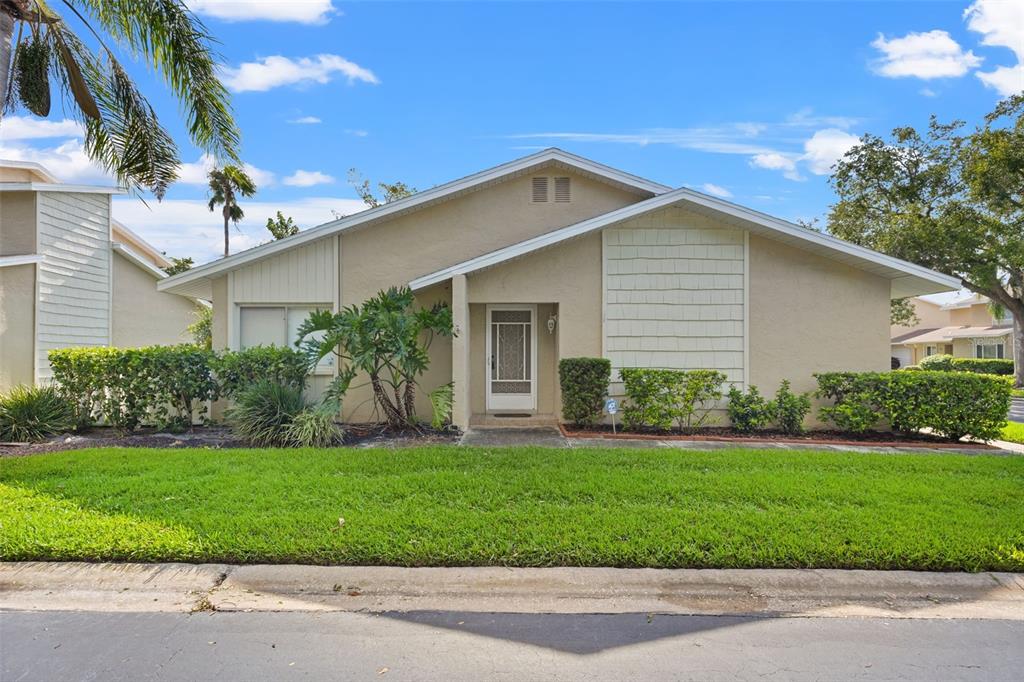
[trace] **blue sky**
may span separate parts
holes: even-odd
[[[276,209],[291,214],[304,229],[361,208],[345,178],[353,166],[373,181],[401,181],[424,188],[554,145],[672,186],[688,185],[787,219],[823,218],[833,197],[827,183],[828,168],[863,132],[884,133],[896,125],[925,126],[930,114],[977,123],[1002,95],[1024,87],[1024,2],[993,0],[946,2],[489,3],[346,3],[328,0],[264,2],[189,1],[221,42],[224,71],[244,139],[243,154],[261,188],[256,199],[243,204],[248,218],[232,238],[234,251],[268,239],[262,224]],[[201,263],[219,255],[219,220],[205,208],[204,161],[184,135],[175,104],[143,66],[132,70],[182,146],[183,179],[160,205],[128,197],[116,199],[115,215],[173,256],[192,256]],[[103,182],[103,177],[83,158],[74,125],[57,114],[48,128],[28,118],[6,119],[0,129],[0,158],[38,159],[68,182]]]

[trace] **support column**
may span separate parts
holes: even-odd
[[[470,397],[470,324],[467,276],[460,274],[452,277],[452,308],[455,336],[452,340],[452,369],[453,391],[452,424],[464,431],[468,428],[471,414]]]

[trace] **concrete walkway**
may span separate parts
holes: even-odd
[[[520,428],[498,427],[470,427],[460,439],[460,445],[496,447],[529,446],[564,448],[598,447],[619,448],[674,448],[700,451],[745,447],[762,449],[836,451],[894,454],[905,453],[918,454],[925,453],[948,454],[987,454],[991,455],[1024,454],[1024,446],[1000,441],[991,443],[1002,450],[975,447],[966,442],[960,448],[896,447],[873,445],[843,445],[800,443],[782,443],[769,441],[753,444],[723,441],[634,439],[622,439],[595,437],[577,438],[566,438],[556,427],[526,427]]]
[[[1024,423],[1024,398],[1013,398],[1011,401],[1011,405],[1008,417],[1009,421]]]
[[[899,571],[813,570],[735,570],[469,567],[465,568],[342,567],[270,565],[107,564],[27,562],[0,564],[0,609],[38,611],[150,612],[240,611],[389,612],[446,611],[497,613],[649,613],[695,615],[994,619],[1024,621],[1024,575],[1005,573],[938,573]]]

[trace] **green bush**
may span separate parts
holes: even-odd
[[[294,416],[290,424],[285,427],[283,439],[286,444],[296,447],[331,447],[341,444],[344,436],[344,430],[335,421],[336,413],[330,406],[320,406],[315,408],[306,408]]]
[[[291,430],[294,420],[306,407],[301,388],[286,386],[270,380],[263,380],[250,384],[236,392],[234,404],[226,411],[225,416],[238,436],[258,447],[287,446],[293,444],[295,435]],[[311,425],[307,424],[301,428],[310,429]]]
[[[722,387],[727,377],[723,373],[713,370],[693,370],[689,371],[629,368],[621,370],[627,401],[623,411],[624,422],[628,428],[635,429],[646,427],[669,430],[674,424],[686,429],[699,427],[705,423],[715,402],[722,397]]]
[[[437,388],[428,395],[431,405],[432,411],[431,424],[432,428],[439,430],[450,424],[452,415],[453,405],[453,392],[454,384],[450,382]]]
[[[756,386],[750,386],[745,393],[734,385],[729,388],[728,397],[727,414],[734,429],[744,433],[751,433],[765,427],[770,423],[772,418],[771,401],[760,394]]]
[[[962,371],[982,374],[1003,375],[1014,375],[1014,362],[1010,359],[990,359],[968,358],[953,358],[951,365],[954,371]]]
[[[800,394],[794,394],[790,389],[790,384],[789,380],[783,380],[776,394],[775,398],[770,404],[771,419],[780,431],[786,434],[793,435],[803,433],[804,429],[804,421],[811,408],[810,396],[806,393]]]
[[[211,358],[211,367],[217,381],[219,396],[232,398],[241,390],[259,381],[269,381],[285,386],[302,390],[305,386],[307,375],[311,368],[306,354],[292,348],[272,346],[255,346],[239,351],[221,351]]]
[[[611,364],[608,359],[600,358],[577,357],[561,359],[559,363],[559,376],[562,404],[562,414],[565,419],[577,426],[593,426],[602,420],[604,399],[607,395],[611,374]]]
[[[815,375],[818,381],[818,396],[832,400],[832,405],[821,408],[821,419],[831,422],[843,431],[862,432],[886,423],[895,431],[912,432],[928,429],[953,441],[968,436],[981,439],[997,438],[1005,424],[1010,401],[1011,384],[1003,378],[970,373],[921,370],[916,372],[856,373],[826,373]]]
[[[75,425],[74,411],[71,403],[62,396],[54,386],[32,387],[20,385],[13,388],[5,395],[0,395],[0,441],[37,441],[72,429]]]
[[[939,354],[926,357],[920,361],[919,365],[921,369],[931,371],[953,371],[953,366],[954,356],[946,354]]]

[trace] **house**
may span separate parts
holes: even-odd
[[[186,342],[186,327],[194,321],[196,299],[157,291],[156,282],[167,277],[162,268],[170,263],[150,244],[111,217],[111,197],[120,191],[109,187],[63,184],[38,164],[0,160],[0,392],[18,384],[45,382],[51,375],[47,354],[52,349],[77,346],[111,346],[127,347]]]
[[[912,302],[919,322],[912,327],[896,326],[891,327],[891,355],[902,366],[916,364],[930,355],[947,354],[956,357],[983,358],[1013,358],[1013,319],[1007,312],[998,320],[991,314],[988,298],[977,294],[972,294],[941,305],[921,298],[914,298]]]
[[[452,306],[457,336],[431,345],[432,364],[422,383],[417,409],[429,413],[426,391],[453,381],[455,425],[555,421],[561,412],[557,368],[560,357],[606,356],[616,367],[715,368],[737,385],[755,384],[771,391],[785,378],[798,390],[814,389],[813,372],[833,370],[888,370],[889,299],[954,290],[959,282],[947,276],[687,188],[674,189],[557,149],[549,149],[243,252],[160,281],[159,290],[212,300],[214,346],[236,349],[259,343],[293,343],[297,325],[311,308],[333,309],[359,303],[387,286],[408,284],[424,306],[440,301]],[[355,421],[372,418],[368,388],[353,388],[343,403],[343,418]],[[327,384],[336,368],[326,364],[314,370],[313,391]]]

